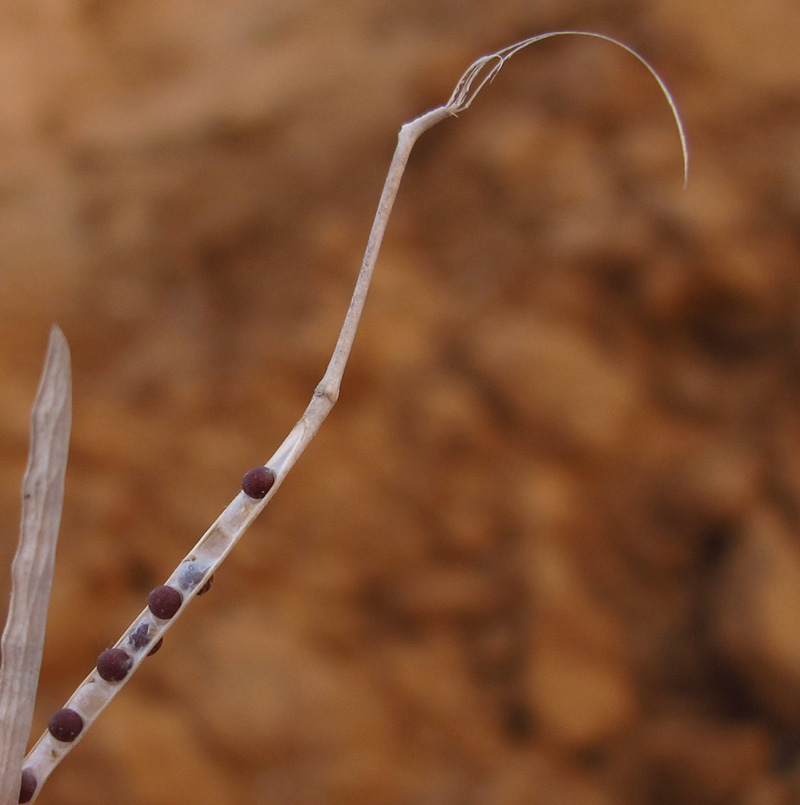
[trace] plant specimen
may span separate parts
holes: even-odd
[[[69,435],[71,398],[68,348],[64,336],[56,326],[52,330],[42,378],[33,409],[29,461],[24,481],[20,541],[14,561],[11,603],[2,643],[3,663],[0,672],[0,719],[3,739],[0,743],[0,804],[34,801],[55,766],[64,758],[146,658],[159,648],[162,638],[194,596],[208,591],[215,571],[259,513],[267,505],[336,402],[386,228],[409,156],[418,138],[432,126],[469,108],[482,89],[493,80],[508,59],[529,45],[553,36],[572,35],[590,36],[614,43],[636,57],[653,75],[670,106],[678,130],[686,180],[688,165],[685,135],[674,101],[660,77],[642,57],[621,42],[600,34],[563,30],[529,38],[475,61],[461,77],[447,102],[402,126],[374,220],[350,304],[328,366],[305,411],[273,456],[263,465],[250,470],[242,480],[241,490],[163,584],[150,591],[147,605],[112,647],[100,653],[95,667],[62,708],[51,717],[47,730],[23,758],[33,713],[62,501]]]

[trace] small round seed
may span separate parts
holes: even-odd
[[[48,730],[55,739],[62,742],[72,742],[81,732],[83,728],[83,719],[76,711],[69,708],[63,708],[54,714],[51,718],[48,725]]]
[[[149,607],[152,613],[158,618],[166,620],[170,619],[178,612],[183,600],[183,595],[176,589],[168,585],[164,585],[153,589],[149,595],[148,602]]]
[[[158,652],[161,647],[162,647],[163,643],[163,638],[160,638],[153,646],[149,651],[147,656],[151,656]]]
[[[263,499],[267,494],[275,482],[275,473],[270,469],[263,466],[259,466],[246,473],[242,481],[242,489],[247,496],[253,499]]]
[[[20,792],[18,802],[21,803],[26,803],[31,800],[36,790],[38,783],[34,773],[29,769],[23,769],[21,776],[21,781]]]
[[[126,677],[133,663],[132,659],[123,649],[109,649],[102,652],[99,656],[97,662],[97,670],[100,677],[106,681],[111,682],[118,682]]]
[[[214,579],[214,574],[212,574],[206,581],[204,585],[198,590],[197,595],[199,596],[204,594],[210,590],[212,586]]]

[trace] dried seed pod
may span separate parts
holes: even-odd
[[[160,638],[153,646],[149,651],[147,656],[151,656],[158,652],[161,647],[162,647],[163,643],[163,638]]]
[[[157,618],[166,620],[171,619],[179,610],[183,600],[183,595],[175,588],[167,585],[163,585],[156,588],[149,593],[148,604],[151,611]]]
[[[125,678],[133,664],[133,660],[128,653],[121,649],[109,649],[102,652],[99,656],[97,662],[97,670],[100,677],[106,681],[111,682],[118,682]]]
[[[81,733],[84,725],[83,719],[75,710],[68,708],[63,708],[55,713],[51,718],[48,725],[48,729],[51,734],[56,740],[67,743],[74,741],[77,736]]]
[[[212,574],[207,580],[203,586],[198,590],[197,595],[199,596],[204,594],[210,590],[212,586],[214,579],[214,574]]]
[[[253,499],[263,499],[272,487],[275,481],[275,473],[267,467],[263,466],[259,466],[246,473],[242,481],[242,489],[247,496]]]
[[[37,780],[33,772],[29,769],[23,769],[21,776],[21,782],[18,803],[27,803],[32,799],[38,785]]]

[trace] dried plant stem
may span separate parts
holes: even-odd
[[[243,492],[237,495],[167,580],[166,585],[181,593],[180,604],[168,618],[157,617],[150,606],[143,610],[114,646],[131,657],[122,679],[111,681],[101,678],[97,668],[84,680],[66,704],[81,719],[81,731],[67,740],[59,740],[47,731],[26,757],[25,768],[35,775],[38,784],[37,793],[48,776],[127,681],[148,653],[147,649],[158,641],[211,576],[256,517],[270,501],[289,471],[312,439],[337,401],[342,378],[352,347],[385,231],[409,156],[418,138],[435,124],[468,108],[482,88],[493,79],[507,59],[528,45],[549,37],[567,34],[592,36],[615,43],[632,54],[650,70],[667,98],[678,127],[686,174],[687,154],[684,133],[675,105],[664,84],[649,64],[627,46],[603,35],[575,31],[550,33],[525,40],[474,62],[461,78],[447,103],[402,126],[396,150],[390,166],[349,307],[329,364],[304,414],[265,466],[275,474],[274,483],[262,499],[256,500]]]
[[[2,638],[2,668],[0,672],[0,805],[17,805],[20,789],[20,776],[26,744],[29,737],[43,649],[47,614],[55,560],[55,553],[61,515],[71,419],[71,390],[69,350],[62,331],[55,325],[51,332],[43,371],[31,415],[31,433],[28,464],[22,487],[22,506],[19,544],[12,564],[12,586],[8,617]]]

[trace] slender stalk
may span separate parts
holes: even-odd
[[[66,704],[69,720],[44,733],[25,760],[25,769],[37,782],[36,795],[53,769],[79,741],[88,728],[130,678],[153,646],[162,638],[194,596],[198,594],[252,522],[268,503],[336,403],[383,239],[409,156],[418,138],[432,126],[469,108],[482,88],[492,81],[505,62],[513,55],[529,45],[549,37],[568,34],[596,37],[616,44],[636,57],[655,77],[670,106],[678,128],[686,177],[688,164],[685,135],[674,101],[660,78],[644,59],[624,44],[600,34],[571,31],[550,33],[528,39],[477,60],[464,72],[448,102],[403,125],[383,189],[349,307],[329,364],[303,415],[265,466],[274,476],[274,482],[258,500],[242,491],[235,497],[167,580],[165,586],[181,594],[167,617],[159,617],[152,604],[143,610],[114,646],[126,661],[120,677],[110,680],[96,668],[83,681]]]

